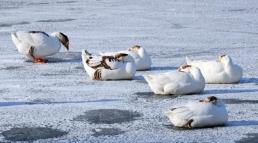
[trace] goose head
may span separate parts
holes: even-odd
[[[181,65],[178,69],[179,73],[180,72],[190,73],[196,81],[198,81],[203,84],[201,85],[203,86],[205,85],[205,82],[204,84],[205,80],[199,68],[195,66],[189,65]]]
[[[215,104],[217,102],[218,98],[214,96],[210,96],[206,98],[198,101],[206,103],[211,103]]]
[[[200,69],[194,66],[190,65],[181,65],[178,69],[179,72],[183,72],[195,74],[193,73],[201,73]]]
[[[217,98],[218,97],[212,96],[210,96],[204,99],[198,101],[200,102],[207,103],[210,103],[217,106],[224,106],[224,104],[222,100]]]
[[[141,57],[143,58],[147,56],[147,51],[146,53],[145,49],[138,45],[136,45],[132,47],[127,50],[133,52],[137,54]]]
[[[179,72],[184,72],[189,73],[191,70],[192,66],[190,65],[181,65],[178,69]]]
[[[128,51],[132,51],[133,52],[138,53],[138,52],[141,48],[142,47],[138,45],[134,45],[134,46],[128,49]]]
[[[115,55],[115,58],[121,61],[130,62],[134,62],[134,59],[129,55],[125,53],[119,53]]]
[[[222,55],[220,56],[219,57],[219,61],[224,64],[226,65],[231,64],[232,61],[230,56],[226,55]]]
[[[69,40],[68,36],[67,36],[64,34],[60,32],[54,32],[54,36],[60,41],[67,50],[69,50]]]

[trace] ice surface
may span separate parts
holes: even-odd
[[[44,0],[0,0],[0,117],[0,133],[14,128],[30,128],[49,127],[69,133],[61,137],[35,141],[39,142],[147,142],[226,142],[245,141],[248,135],[257,135],[258,129],[257,97],[258,93],[258,47],[258,4],[256,0],[165,0],[62,0],[56,1]],[[184,63],[185,55],[195,59],[213,59],[222,54],[229,54],[233,60],[244,68],[244,76],[240,84],[212,85],[207,85],[204,94],[172,97],[167,96],[161,97],[153,95],[141,75],[151,73],[165,72],[176,69],[180,64]],[[136,44],[140,45],[148,50],[153,60],[153,67],[151,71],[137,72],[135,80],[111,81],[91,81],[85,72],[81,63],[80,52],[84,48],[93,52],[122,50]],[[225,99],[229,113],[229,121],[226,127],[221,127],[192,130],[177,130],[171,127],[168,119],[162,113],[175,105],[202,98],[212,95]],[[69,36],[71,51],[67,52],[62,47],[61,52],[49,58],[50,62],[44,65],[39,65],[31,63],[18,53],[10,38],[10,32],[19,30],[40,30],[48,32],[60,31]],[[100,109],[114,109],[134,111],[143,115],[135,120],[128,122],[109,124],[94,124],[72,120],[90,110],[98,110]],[[0,141],[6,142],[5,137],[0,134]],[[256,140],[256,136],[250,139]]]

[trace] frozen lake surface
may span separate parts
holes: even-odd
[[[7,0],[0,0],[0,126],[0,142],[18,141],[53,142],[98,142],[102,143],[115,142],[167,142],[183,142],[187,143],[198,142],[218,142],[222,143],[247,142],[257,142],[258,138],[258,55],[258,4],[256,0],[209,0],[205,1],[197,0],[73,0],[60,1]],[[229,54],[235,62],[242,66],[245,71],[240,84],[213,85],[207,85],[203,94],[184,96],[159,96],[153,95],[141,75],[151,73],[156,73],[174,70],[183,63],[186,56],[196,59],[213,59],[222,54]],[[153,67],[151,71],[137,72],[135,79],[131,81],[127,80],[119,81],[91,81],[84,70],[81,61],[80,52],[83,48],[93,52],[122,50],[136,44],[140,45],[148,50],[153,60]],[[224,99],[229,113],[229,120],[226,126],[220,127],[190,130],[183,130],[172,127],[170,123],[163,113],[175,105],[187,102],[189,100],[196,100],[213,95]],[[60,31],[68,35],[70,39],[70,51],[66,52],[64,47],[57,55],[49,57],[49,64],[40,65],[31,63],[18,53],[10,38],[10,32],[19,30],[40,30],[48,32]]]

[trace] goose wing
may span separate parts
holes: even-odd
[[[28,43],[26,44],[30,45],[34,47],[37,47],[44,44],[44,43],[48,41],[49,37],[50,36],[46,33],[41,31],[29,31],[27,32],[16,32],[15,34],[18,40],[21,42]]]
[[[169,111],[168,111],[165,113],[168,118],[169,116],[170,121],[174,124],[173,125],[180,127],[186,127],[191,128],[191,122],[193,122],[193,118],[195,114],[194,113],[189,107],[185,106],[183,106],[179,107],[173,108]]]
[[[29,51],[31,47],[35,48],[40,47],[45,45],[49,39],[49,35],[47,33],[40,31],[27,31],[29,32],[22,31],[18,31],[20,32],[12,33],[12,39],[17,48],[18,48],[19,52],[26,54],[28,54]]]
[[[86,61],[89,66],[94,69],[107,69],[112,70],[120,68],[123,64],[124,63],[113,56],[100,56],[102,57],[96,56],[92,56],[91,58]]]

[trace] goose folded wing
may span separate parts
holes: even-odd
[[[44,44],[46,42],[48,42],[49,38],[49,37],[46,33],[42,32],[32,32],[28,31],[30,32],[17,32],[16,35],[20,41],[24,42],[31,46],[36,47],[37,47]]]

